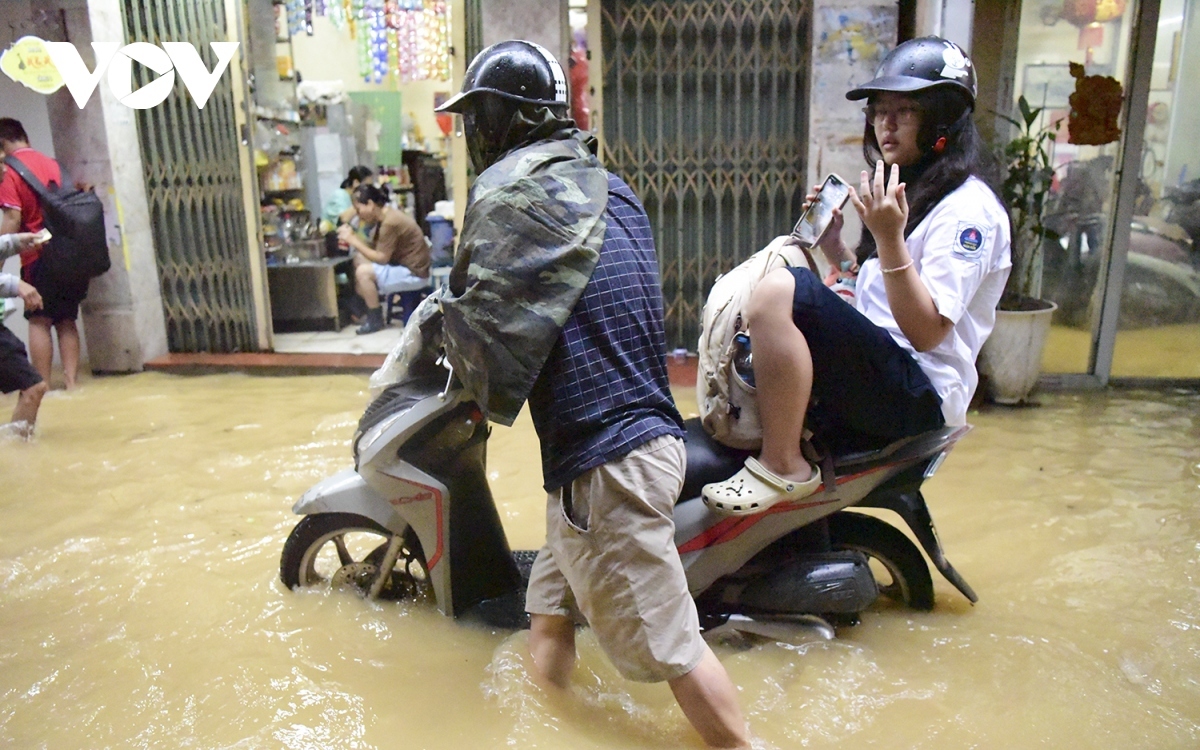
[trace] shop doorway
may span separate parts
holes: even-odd
[[[442,282],[453,251],[449,118],[437,118],[433,111],[438,98],[450,95],[450,4],[388,6],[370,3],[361,13],[342,1],[319,4],[247,0],[249,55],[253,84],[249,106],[260,241],[273,328],[273,350],[285,353],[386,354],[397,344],[404,321],[420,297]],[[369,314],[357,286],[351,248],[337,238],[337,225],[348,224],[364,242],[376,241],[373,225],[358,216],[349,198],[360,181],[384,189],[390,210],[406,213],[424,233],[435,270],[426,289],[402,294],[378,285],[384,329],[363,336],[355,332]]]

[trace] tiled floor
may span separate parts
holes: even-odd
[[[398,342],[403,329],[398,323],[372,334],[358,336],[355,331],[357,326],[349,326],[338,332],[327,331],[323,332],[277,333],[274,337],[274,351],[280,353],[323,353],[346,354],[388,354]]]

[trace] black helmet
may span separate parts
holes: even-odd
[[[885,57],[876,70],[873,80],[848,92],[845,97],[850,100],[860,100],[879,92],[911,93],[937,87],[950,88],[964,94],[970,107],[974,107],[976,92],[976,78],[972,63],[959,46],[943,38],[930,36],[906,41],[895,48]]]
[[[541,46],[527,41],[511,40],[495,44],[481,51],[467,68],[460,93],[451,98],[435,111],[461,113],[473,107],[474,101],[482,93],[491,93],[510,101],[564,108],[569,104],[566,78],[561,66],[551,53]]]

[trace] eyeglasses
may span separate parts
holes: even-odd
[[[912,105],[904,105],[888,107],[870,104],[863,108],[867,121],[877,128],[883,125],[887,119],[891,118],[898,126],[908,126],[918,123],[921,111],[919,107]]]

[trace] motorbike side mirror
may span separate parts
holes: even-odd
[[[438,396],[439,400],[445,401],[450,390],[454,375],[454,370],[452,365],[444,351],[435,363],[442,366],[448,371],[448,378],[442,392]]]

